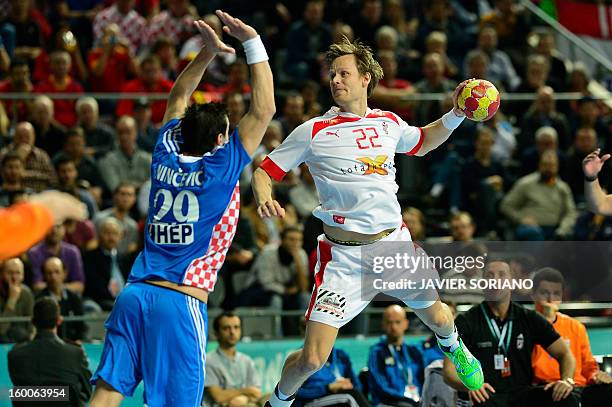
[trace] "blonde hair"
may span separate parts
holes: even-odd
[[[344,35],[339,43],[332,44],[326,54],[326,60],[330,67],[334,60],[345,55],[354,55],[356,60],[358,70],[361,75],[370,74],[371,78],[368,85],[367,94],[369,98],[380,80],[383,78],[383,70],[379,63],[374,58],[371,48],[358,40],[352,42]]]

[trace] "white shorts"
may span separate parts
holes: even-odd
[[[410,233],[407,227],[403,225],[384,238],[374,243],[358,246],[350,246],[338,244],[330,241],[323,235],[318,236],[317,263],[315,269],[315,284],[306,315],[306,320],[318,322],[338,328],[344,326],[360,313],[372,300],[362,291],[362,250],[374,250],[388,242],[412,242]],[[414,292],[407,291],[395,291],[394,297],[414,309],[421,309],[430,307],[437,300],[430,297],[426,300],[414,300]]]

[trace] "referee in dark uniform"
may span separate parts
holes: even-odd
[[[459,394],[464,398],[468,396],[473,405],[491,407],[520,406],[526,407],[531,406],[579,407],[579,403],[572,393],[574,386],[573,380],[575,367],[575,360],[567,345],[547,320],[534,311],[528,310],[512,302],[510,289],[485,289],[485,301],[456,317],[456,326],[466,345],[482,364],[485,383],[480,390]],[[540,345],[559,362],[562,380],[541,386],[534,386],[531,362],[532,351],[536,344]],[[511,276],[509,265],[504,261],[493,260],[487,263],[483,278],[492,281],[500,282],[510,280]],[[444,378],[449,385],[461,392],[468,392],[458,379],[455,368],[446,357],[444,363]]]

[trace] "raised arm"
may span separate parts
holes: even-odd
[[[168,100],[166,111],[162,122],[165,123],[172,119],[182,116],[189,102],[190,97],[200,83],[205,70],[209,64],[217,54],[222,52],[235,53],[235,50],[227,45],[219,38],[211,27],[202,20],[198,20],[193,23],[202,36],[204,44],[197,56],[191,61],[178,77],[171,90]],[[217,11],[217,15],[223,14],[227,14]]]
[[[598,149],[586,156],[583,162],[583,170],[585,177],[584,187],[585,189],[585,196],[588,208],[590,211],[607,216],[612,215],[612,195],[606,195],[602,189],[598,179],[598,175],[602,168],[604,163],[611,157],[609,153],[599,158],[600,149]]]
[[[465,118],[465,114],[459,109],[457,100],[460,91],[468,81],[466,80],[457,86],[454,92],[453,97],[454,108],[439,119],[422,128],[423,134],[423,143],[416,155],[418,156],[422,156],[438,147],[446,141],[457,127],[462,123]]]
[[[253,154],[261,142],[269,123],[275,113],[275,108],[273,78],[266,51],[260,37],[254,29],[237,18],[233,17],[226,13],[217,11],[218,16],[224,25],[223,30],[228,34],[236,38],[242,42],[250,69],[252,81],[252,91],[250,107],[248,112],[239,122],[239,133],[242,144],[249,155]]]

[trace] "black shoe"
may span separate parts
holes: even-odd
[[[264,407],[271,407],[271,405],[269,401],[266,401],[265,405],[264,403]]]

